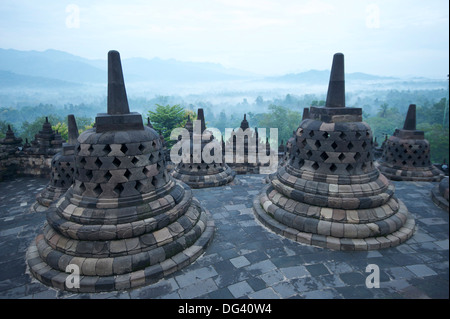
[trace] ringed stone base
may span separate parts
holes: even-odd
[[[443,209],[448,212],[449,212],[449,177],[445,178],[437,185],[431,190],[431,196],[434,203],[439,207]]]
[[[193,168],[189,171],[180,170],[176,169],[171,173],[174,178],[183,182],[190,187],[195,189],[212,187],[216,187],[225,185],[233,181],[235,177],[236,172],[227,166],[224,170],[219,171],[212,174],[208,174],[207,170],[200,169],[197,171]]]
[[[301,243],[336,250],[344,250],[348,251],[357,250],[376,250],[396,246],[406,241],[414,234],[415,222],[402,201],[398,200],[390,206],[398,205],[398,210],[395,216],[388,216],[385,220],[377,221],[377,215],[385,212],[377,211],[369,212],[369,210],[360,214],[355,210],[332,209],[323,207],[318,207],[296,202],[291,199],[277,199],[286,204],[284,209],[277,206],[269,198],[272,188],[270,184],[263,189],[260,195],[256,196],[253,202],[254,213],[257,219],[265,226],[276,233],[290,239]],[[370,213],[374,214],[372,222],[360,223],[358,218],[363,215],[370,220]],[[313,215],[323,216],[323,219],[312,218]],[[302,211],[295,207],[298,203]],[[340,217],[344,222],[336,221]],[[291,224],[293,227],[286,226]]]
[[[443,173],[438,169],[433,166],[429,167],[418,167],[410,168],[412,167],[401,168],[393,166],[383,162],[384,163],[378,163],[376,166],[384,176],[385,175],[388,179],[395,181],[407,181],[430,182],[439,182],[443,177]]]
[[[162,245],[151,251],[145,252],[130,256],[107,257],[103,258],[87,257],[77,257],[60,253],[47,243],[45,237],[60,238],[57,234],[51,232],[51,228],[46,224],[44,233],[38,236],[28,249],[26,254],[29,270],[33,276],[46,285],[62,290],[83,293],[92,293],[132,289],[157,282],[169,275],[189,265],[202,255],[213,238],[215,224],[210,214],[207,210],[202,210],[198,227],[193,232],[202,234],[191,245],[180,252],[173,254],[177,247],[186,246],[189,240],[184,238]],[[79,266],[80,272],[79,287],[70,287],[66,282],[71,280],[69,271],[64,271],[68,264],[75,264]],[[113,275],[116,271],[120,274]]]

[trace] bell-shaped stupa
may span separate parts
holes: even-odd
[[[181,160],[171,173],[173,177],[185,183],[193,188],[202,188],[223,186],[233,181],[237,173],[226,164],[223,156],[221,143],[215,139],[212,133],[206,127],[203,109],[199,108],[197,114],[197,122],[201,127],[196,127],[189,118],[184,128],[189,132],[189,139],[186,135],[184,140],[178,142],[185,146],[180,149],[190,153],[184,155],[186,159],[189,157],[189,160]],[[205,155],[209,158],[205,162]]]
[[[233,130],[229,138],[223,147],[224,154],[226,154],[226,149],[233,153],[229,155],[230,161],[227,160],[228,166],[234,170],[238,174],[248,174],[246,173],[259,174],[261,163],[259,160],[259,152],[264,152],[263,156],[266,155],[265,150],[265,142],[262,142],[259,136],[257,127],[253,131],[250,127],[245,113],[244,117],[237,131]]]
[[[111,50],[108,54],[108,112],[97,114],[95,127],[85,131],[78,137],[74,155],[76,168],[73,184],[61,198],[47,210],[46,220],[42,234],[38,235],[27,251],[26,257],[31,274],[46,285],[61,289],[78,292],[97,292],[127,289],[153,283],[191,263],[202,254],[213,236],[214,224],[209,214],[192,195],[192,190],[185,184],[175,180],[167,173],[159,134],[153,129],[143,125],[141,114],[129,111],[119,53]]]
[[[62,150],[53,157],[51,163],[50,181],[46,188],[36,196],[36,202],[31,207],[31,212],[41,212],[46,210],[50,205],[52,203],[64,194],[72,184],[75,171],[75,165],[74,150],[77,143],[77,139],[79,135],[76,121],[74,115],[70,114],[68,117],[68,141],[62,145]]]
[[[310,107],[308,118],[303,119],[296,131],[295,141],[292,146],[288,163],[284,166],[280,166],[276,174],[270,175],[270,182],[254,200],[254,211],[258,219],[265,225],[276,232],[299,242],[339,250],[369,250],[395,246],[405,241],[413,235],[415,225],[414,220],[403,203],[395,197],[393,185],[376,168],[373,162],[372,133],[368,124],[362,121],[362,109],[345,107],[344,55],[339,53],[334,55],[327,98],[326,107]]]
[[[387,178],[397,181],[422,181],[439,182],[444,176],[443,172],[432,165],[430,157],[430,145],[424,136],[424,131],[416,130],[416,105],[410,104],[404,124],[403,129],[396,129],[393,135],[388,138],[384,146],[382,155],[379,161],[379,169]]]

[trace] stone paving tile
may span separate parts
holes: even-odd
[[[239,298],[240,297],[245,296],[253,292],[255,292],[254,291],[246,281],[242,281],[235,284],[228,286],[228,288],[231,293],[235,298]]]
[[[417,264],[419,265],[410,265],[405,267],[416,275],[416,276],[421,277],[436,275],[436,274],[437,273],[427,266],[422,264]]]
[[[193,193],[212,214],[216,225],[214,237],[206,252],[192,264],[156,283],[133,290],[98,294],[79,294],[59,291],[50,288],[31,278],[26,269],[25,252],[31,242],[41,230],[45,219],[45,214],[30,214],[28,209],[34,202],[36,195],[49,181],[41,178],[20,177],[14,180],[0,183],[0,299],[34,298],[75,299],[190,299],[194,298],[221,299],[249,298],[254,299],[296,299],[377,298],[381,299],[414,298],[448,298],[449,284],[449,214],[432,203],[430,191],[437,183],[420,183],[394,182],[397,197],[404,202],[417,221],[417,232],[411,239],[397,247],[365,252],[337,251],[300,244],[278,235],[264,227],[254,217],[252,210],[252,200],[264,186],[263,175],[237,175],[236,185],[207,189],[194,189]],[[376,264],[380,271],[380,288],[367,288],[365,284],[368,275],[365,271],[368,264]]]

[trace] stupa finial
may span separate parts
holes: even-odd
[[[345,85],[344,62],[344,55],[341,53],[336,53],[333,57],[333,61],[331,70],[327,96],[326,103],[325,107],[345,107]]]
[[[118,51],[112,50],[108,52],[108,92],[107,109],[107,113],[111,115],[118,114],[130,114],[129,107],[126,92],[121,64],[120,55]]]
[[[403,129],[406,130],[416,130],[416,105],[414,104],[410,104],[408,110],[404,124]]]

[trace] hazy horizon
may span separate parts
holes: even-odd
[[[50,49],[63,51],[88,59],[106,59],[107,52],[112,49],[119,50],[123,59],[132,57],[170,59],[181,61],[218,63],[224,66],[267,76],[330,69],[333,53],[342,52],[346,57],[346,73],[361,72],[375,75],[400,77],[411,76],[420,76],[443,79],[449,72],[449,34],[448,1],[443,0],[421,1],[333,1],[329,0],[287,1],[255,0],[173,1],[88,1],[58,2],[47,0],[36,2],[20,0],[1,0],[0,5],[0,47],[7,49],[44,51]]]

